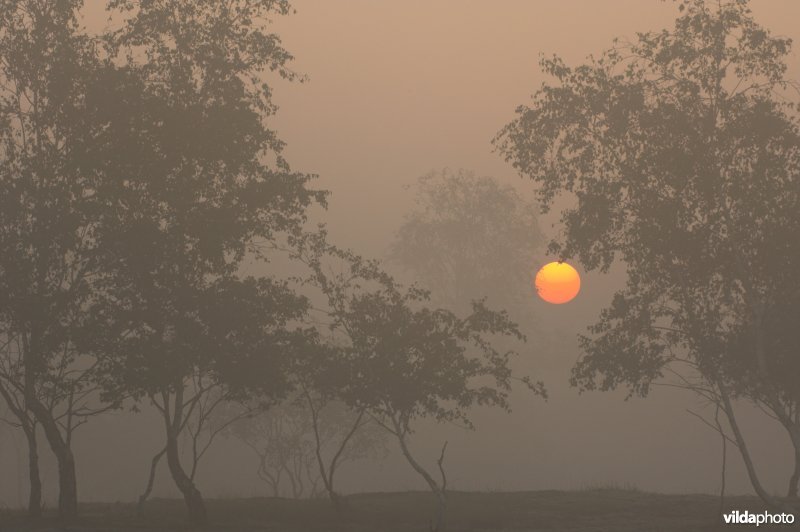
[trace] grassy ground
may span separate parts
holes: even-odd
[[[594,489],[568,492],[552,491],[497,493],[455,492],[449,495],[448,532],[541,531],[589,532],[615,532],[749,530],[747,525],[722,525],[717,497],[706,495],[659,495],[619,489]],[[206,530],[217,532],[226,531],[314,532],[319,531],[348,532],[427,532],[433,507],[430,494],[415,492],[353,495],[348,498],[349,508],[343,519],[338,519],[327,500],[247,499],[207,501],[211,524]],[[192,530],[183,525],[184,511],[181,500],[154,500],[149,502],[145,519],[136,518],[133,504],[83,504],[81,522],[69,527],[60,527],[51,517],[32,524],[23,514],[11,512],[0,513],[0,530],[18,532],[138,531],[159,532]],[[762,510],[762,505],[754,498],[727,498],[726,508]],[[783,525],[773,530],[794,530],[792,526]],[[762,525],[758,531],[772,530]]]

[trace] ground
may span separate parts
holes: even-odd
[[[666,495],[619,489],[589,489],[577,491],[495,492],[454,492],[449,495],[448,532],[550,531],[577,532],[615,532],[749,530],[747,525],[723,525],[719,509],[719,498],[709,495]],[[343,519],[338,519],[327,500],[245,499],[207,501],[210,524],[205,530],[216,532],[323,532],[428,532],[433,505],[430,493],[413,492],[409,493],[378,493],[353,495],[348,498],[348,509]],[[26,520],[22,512],[0,512],[0,532],[86,532],[90,531],[159,532],[193,530],[183,525],[184,509],[179,500],[155,500],[148,502],[145,518],[136,518],[134,504],[83,504],[81,520],[73,526],[59,527],[53,518],[45,518],[35,524]],[[758,500],[750,497],[732,497],[725,500],[725,509],[764,511]],[[793,530],[794,526],[761,527],[757,530]]]

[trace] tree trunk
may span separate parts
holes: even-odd
[[[78,514],[77,481],[74,456],[67,440],[63,438],[58,425],[51,413],[37,399],[30,400],[30,407],[43,428],[50,447],[58,462],[59,488],[58,512],[60,520],[67,521],[74,520]]]
[[[52,413],[39,399],[36,395],[36,372],[41,362],[38,355],[38,335],[32,332],[29,340],[27,334],[22,334],[24,371],[24,390],[25,408],[31,412],[42,427],[49,445],[57,460],[59,479],[59,518],[63,521],[70,521],[76,519],[78,514],[77,485],[74,456],[70,447],[69,433],[64,437],[58,424]]]
[[[29,517],[36,518],[41,516],[42,508],[42,487],[40,475],[39,464],[38,447],[36,439],[35,427],[24,430],[28,445],[29,492],[28,513]]]
[[[74,456],[71,449],[65,446],[59,450],[57,457],[59,474],[59,516],[65,520],[71,520],[76,518],[78,514],[77,482]]]
[[[255,450],[259,457],[259,467],[257,471],[258,476],[271,487],[272,491],[273,497],[278,498],[280,495],[280,483],[282,471],[281,468],[277,470],[275,475],[270,473],[267,464],[267,456],[266,452],[257,451],[257,447],[253,446],[251,447]]]
[[[435,520],[431,528],[432,532],[444,532],[446,525],[446,518],[447,500],[444,481],[442,487],[437,483],[430,473],[427,472],[416,460],[411,453],[405,440],[405,434],[399,424],[395,423],[396,435],[400,445],[402,453],[412,467],[426,482],[433,493],[435,494],[437,502],[437,507]],[[441,463],[442,459],[440,458],[439,464],[441,469]]]
[[[321,479],[337,514],[341,517],[346,507],[346,499],[336,492],[334,486],[334,478],[338,462],[349,442],[362,425],[361,422],[365,415],[366,411],[362,409],[359,413],[350,429],[340,443],[339,447],[327,467],[326,466],[322,456],[322,442],[320,437],[319,420],[319,410],[315,405],[310,393],[304,389],[304,393],[310,410],[312,415],[312,426],[315,438],[315,453]]]
[[[171,475],[177,487],[181,492],[184,498],[188,513],[188,518],[191,525],[200,526],[207,524],[207,512],[201,494],[187,474],[185,472],[180,463],[177,438],[174,434],[168,434],[166,449],[167,461]]]
[[[790,499],[798,499],[798,483],[800,483],[800,440],[796,442],[793,437],[793,442],[795,449],[795,460],[794,471],[790,478],[787,496]]]
[[[761,483],[745,440],[738,424],[732,404],[728,395],[724,388],[718,383],[723,408],[733,433],[739,450],[745,465],[749,480],[756,493],[766,505],[773,509],[782,510],[787,509],[766,491]]]
[[[320,436],[319,423],[319,413],[309,392],[304,389],[304,393],[312,416],[312,426],[315,438],[315,453],[320,475],[331,502],[338,516],[342,517],[344,506],[342,498],[337,494],[334,488],[334,478],[335,462],[331,468],[326,467],[322,454],[322,444]]]
[[[791,499],[798,499],[798,484],[800,481],[800,450],[796,451],[795,464],[795,468],[789,482],[789,486],[788,490],[787,497]]]
[[[766,384],[767,403],[776,416],[778,420],[788,432],[795,451],[795,468],[789,482],[788,499],[797,499],[797,487],[800,476],[800,417],[795,410],[794,418],[784,410],[779,392],[771,380],[764,337],[765,336],[763,324],[765,311],[763,303],[756,300],[753,311],[753,320],[755,324],[755,334],[756,338],[755,349],[755,356],[760,375]],[[785,504],[780,506],[781,509],[787,509]],[[762,497],[761,498],[770,504],[767,500]],[[727,400],[726,395],[722,398]],[[793,507],[788,510],[795,510]],[[749,292],[754,291],[750,288]]]
[[[41,516],[42,506],[42,486],[40,477],[38,447],[36,436],[37,431],[35,417],[31,412],[27,411],[13,399],[10,393],[0,384],[0,393],[9,408],[17,418],[27,441],[28,453],[29,491],[28,513],[30,517],[35,518]]]
[[[137,507],[137,514],[140,518],[144,516],[144,507],[145,503],[152,491],[154,483],[157,466],[160,460],[166,452],[166,448],[164,448],[153,457],[151,463],[148,480],[145,491],[139,496]]]
[[[25,373],[25,408],[30,411],[41,425],[48,443],[58,463],[58,516],[60,520],[66,522],[75,520],[78,516],[78,480],[75,474],[75,458],[70,447],[70,434],[68,429],[66,437],[61,434],[61,429],[52,413],[39,399],[36,395],[36,372],[41,364],[41,360],[38,354],[38,334],[33,326],[34,331],[30,333],[30,340],[27,334],[22,334],[23,358]]]

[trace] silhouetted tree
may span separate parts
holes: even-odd
[[[231,424],[224,432],[228,435],[234,437],[252,449],[259,459],[258,476],[270,487],[273,497],[281,496],[288,482],[289,494],[294,498],[309,497],[314,498],[328,490],[329,496],[333,490],[333,479],[338,466],[347,462],[381,455],[385,444],[384,431],[375,425],[365,426],[367,420],[354,414],[344,404],[331,401],[324,404],[316,399],[311,410],[307,404],[307,398],[313,393],[306,388],[304,392],[278,405],[272,406],[250,417],[243,418]]]
[[[288,12],[286,1],[181,2],[166,0],[108,2],[120,29],[91,37],[80,24],[81,0],[54,2],[4,0],[0,5],[0,139],[3,157],[0,173],[0,316],[5,334],[19,341],[22,364],[15,371],[24,399],[20,422],[33,413],[59,463],[59,513],[66,519],[77,514],[77,489],[71,432],[92,413],[116,406],[122,395],[114,393],[112,403],[91,405],[97,385],[115,381],[97,373],[120,367],[94,347],[103,343],[101,330],[91,328],[104,318],[113,331],[142,331],[157,305],[166,319],[184,310],[201,311],[198,302],[218,289],[235,286],[234,273],[248,252],[258,252],[251,243],[302,223],[305,207],[323,196],[306,190],[306,177],[290,173],[280,154],[282,144],[264,122],[275,110],[266,76],[270,71],[290,80],[297,77],[285,65],[291,58],[267,27],[272,16]],[[297,307],[278,312],[277,321],[288,319]],[[272,288],[255,281],[256,288],[265,298]],[[163,331],[176,327],[176,322],[160,322]],[[114,304],[128,315],[113,316]],[[118,307],[123,303],[141,305],[136,309]],[[76,347],[78,340],[96,359]],[[86,310],[102,308],[101,318]],[[131,385],[134,392],[148,387]]]
[[[547,209],[559,193],[573,195],[576,205],[563,211],[564,232],[553,247],[563,257],[577,256],[587,268],[606,271],[617,258],[626,264],[629,279],[582,343],[585,354],[574,369],[573,383],[583,389],[626,387],[645,396],[654,382],[674,372],[681,384],[700,391],[721,406],[756,492],[771,505],[781,505],[762,487],[734,411],[734,399],[746,399],[757,404],[785,428],[797,457],[791,468],[790,497],[795,497],[800,459],[800,388],[796,318],[800,302],[800,239],[800,143],[796,105],[785,90],[793,86],[784,79],[790,40],[773,36],[754,21],[745,1],[737,0],[712,4],[701,0],[687,0],[678,4],[681,12],[672,30],[640,34],[633,43],[621,43],[588,63],[572,68],[556,57],[542,59],[541,67],[557,81],[545,84],[496,139],[497,146],[520,173],[536,182],[542,207]]]
[[[300,319],[306,304],[283,285],[264,279],[219,280],[204,288],[182,286],[177,289],[156,289],[152,286],[132,285],[130,293],[114,292],[114,301],[94,308],[99,317],[92,329],[105,325],[110,334],[86,342],[94,349],[105,354],[103,365],[107,395],[113,398],[119,393],[138,399],[147,398],[161,415],[164,425],[164,451],[171,476],[184,497],[191,522],[200,523],[206,520],[205,506],[195,482],[198,462],[221,429],[208,426],[216,410],[228,402],[246,402],[254,395],[267,399],[281,396],[288,388],[287,374],[290,361],[304,341],[304,332],[289,329],[287,322]],[[182,436],[188,436],[192,451],[188,469],[182,462],[178,443]],[[206,443],[198,447],[202,430],[210,430]],[[150,292],[149,297],[136,297],[139,290]]]
[[[188,394],[195,399],[190,402],[191,408],[187,410],[184,425],[178,432],[190,449],[188,468],[181,464],[182,468],[187,472],[189,480],[194,484],[201,460],[218,436],[233,424],[242,419],[251,417],[262,406],[248,404],[246,391],[238,388],[229,380],[224,383],[218,382],[208,384],[208,380],[202,371],[196,371],[187,384]],[[137,512],[140,517],[144,516],[146,502],[152,492],[159,463],[169,450],[171,441],[167,440],[166,445],[152,457],[145,491],[138,497]],[[160,406],[156,400],[156,409]]]
[[[100,83],[87,95],[93,119],[103,124],[84,155],[94,171],[109,176],[96,190],[100,197],[114,200],[113,208],[104,218],[101,245],[104,277],[97,282],[81,337],[82,347],[98,356],[107,399],[118,400],[121,392],[138,399],[148,398],[163,416],[165,435],[165,455],[172,478],[183,494],[192,523],[204,523],[207,514],[200,493],[178,454],[178,441],[206,400],[232,401],[241,390],[255,390],[269,396],[282,393],[286,384],[284,364],[289,352],[303,336],[289,331],[289,322],[300,318],[306,304],[283,284],[264,278],[244,278],[238,274],[246,260],[262,258],[264,245],[280,232],[293,230],[304,224],[306,207],[325,196],[306,187],[309,177],[291,172],[280,154],[282,144],[266,121],[275,110],[266,76],[271,72],[288,79],[297,77],[285,66],[291,58],[268,28],[270,17],[287,12],[287,2],[244,0],[228,2],[129,1],[115,0],[108,3],[121,19],[121,27],[103,38],[110,60]]]
[[[225,430],[225,434],[243,443],[253,451],[258,458],[257,476],[268,485],[273,497],[280,497],[284,491],[287,478],[290,489],[289,495],[294,498],[315,497],[319,494],[319,483],[312,442],[309,437],[311,433],[310,417],[306,411],[290,400],[280,405],[276,405],[249,418],[245,418],[233,423]]]
[[[511,187],[502,185],[495,178],[478,176],[466,170],[451,171],[446,169],[432,172],[418,179],[412,188],[415,192],[415,203],[398,232],[390,252],[391,259],[410,272],[444,304],[461,309],[469,309],[471,300],[488,297],[491,302],[506,307],[526,307],[529,294],[519,288],[530,284],[535,255],[543,240],[537,221],[535,204],[530,203]]]
[[[328,329],[327,343],[295,361],[293,374],[300,394],[298,400],[309,416],[313,451],[319,476],[327,493],[338,513],[344,511],[344,500],[336,490],[335,476],[339,466],[348,461],[382,455],[385,450],[385,439],[382,429],[372,422],[365,406],[347,401],[352,385],[351,379],[360,371],[357,360],[349,357],[337,338],[339,331]]]
[[[508,397],[513,377],[508,365],[514,351],[498,351],[492,342],[506,336],[525,340],[506,313],[489,310],[482,301],[473,301],[471,313],[463,318],[446,309],[428,307],[429,293],[416,287],[404,288],[380,268],[380,264],[326,243],[325,233],[304,237],[297,247],[299,259],[310,267],[311,272],[308,282],[322,293],[327,304],[323,311],[329,320],[329,328],[338,333],[339,369],[327,372],[335,380],[337,371],[344,377],[338,388],[339,397],[356,412],[366,412],[396,439],[406,460],[424,480],[436,497],[438,507],[433,529],[444,530],[445,522],[447,480],[443,466],[446,442],[437,464],[441,475],[440,481],[424,467],[411,451],[409,439],[417,422],[425,418],[470,427],[469,410],[474,404],[509,409]],[[536,391],[543,393],[541,382],[535,384],[526,379],[520,379]]]
[[[0,6],[0,247],[0,321],[7,345],[3,383],[6,399],[16,403],[13,409],[23,427],[31,424],[31,414],[40,426],[58,462],[60,515],[67,520],[77,514],[77,485],[71,444],[73,431],[91,415],[107,407],[93,402],[93,371],[95,363],[76,350],[72,339],[91,295],[93,279],[102,275],[100,244],[103,214],[110,205],[98,194],[104,176],[88,167],[83,155],[102,124],[95,122],[86,96],[97,83],[104,63],[98,45],[80,28],[78,12],[83,2],[76,0],[53,2],[3,0]],[[32,511],[37,512],[34,444],[35,431],[26,430],[31,451]]]

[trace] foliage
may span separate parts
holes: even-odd
[[[515,351],[497,349],[495,341],[507,337],[522,341],[526,340],[505,311],[493,311],[481,300],[472,302],[472,312],[463,318],[448,310],[429,306],[429,292],[416,287],[403,287],[381,268],[379,262],[367,259],[327,243],[325,231],[315,234],[308,234],[295,241],[296,257],[311,270],[304,282],[318,290],[326,304],[321,310],[328,323],[333,348],[328,350],[330,358],[322,367],[325,375],[336,384],[336,397],[357,412],[365,412],[397,439],[404,456],[415,471],[421,475],[437,498],[438,506],[435,528],[440,531],[444,526],[446,478],[443,467],[446,442],[438,462],[442,480],[438,483],[411,453],[408,440],[417,422],[425,418],[472,427],[469,412],[473,406],[485,406],[509,410],[508,398],[513,377],[508,363]],[[520,378],[534,391],[544,394],[543,385]]]
[[[513,378],[507,364],[515,352],[495,350],[491,339],[507,336],[524,342],[524,337],[505,312],[490,310],[481,300],[473,302],[471,314],[463,318],[446,309],[428,307],[429,292],[414,286],[403,287],[381,268],[380,263],[325,243],[325,233],[307,236],[298,245],[300,259],[310,267],[311,275],[306,281],[319,289],[327,300],[326,312],[330,328],[341,342],[338,355],[345,362],[348,373],[345,386],[339,386],[343,400],[354,406],[362,406],[382,415],[400,415],[406,427],[415,419],[429,417],[439,421],[469,424],[468,409],[475,404],[508,408],[507,394]]]
[[[279,395],[285,386],[284,361],[306,336],[288,323],[304,312],[305,302],[282,283],[239,275],[244,260],[261,255],[261,242],[302,226],[309,205],[324,202],[325,194],[308,188],[309,176],[291,172],[281,153],[283,145],[266,121],[275,111],[268,73],[291,80],[299,77],[287,67],[291,57],[268,27],[271,17],[289,12],[286,1],[178,2],[168,0],[110,1],[106,6],[122,25],[93,37],[80,24],[81,1],[62,2],[4,1],[0,7],[0,40],[2,44],[0,128],[3,162],[0,177],[0,320],[6,333],[19,340],[23,350],[22,381],[25,403],[35,414],[59,459],[62,514],[72,518],[77,511],[76,481],[68,431],[40,396],[49,385],[70,404],[100,386],[110,407],[129,397],[148,397],[157,404],[166,421],[167,456],[171,471],[199,522],[205,518],[199,495],[180,465],[175,441],[208,397],[231,399],[235,387]]]
[[[498,305],[519,304],[520,295],[525,293],[519,288],[530,284],[534,255],[542,240],[534,208],[510,186],[504,186],[492,177],[480,177],[466,170],[451,171],[446,169],[420,177],[415,186],[415,206],[407,215],[393,243],[390,255],[393,260],[409,271],[446,304],[468,309],[470,300],[488,297]]]
[[[7,400],[23,399],[16,412],[21,422],[34,415],[59,463],[59,513],[67,520],[77,514],[77,485],[71,443],[74,429],[91,415],[117,405],[98,406],[89,400],[95,399],[95,364],[76,349],[73,340],[91,298],[94,280],[103,275],[100,254],[104,216],[114,204],[98,194],[106,175],[88,170],[82,156],[104,124],[95,121],[87,95],[97,86],[105,62],[95,42],[80,28],[79,17],[80,1],[47,2],[3,0],[0,4],[0,249],[0,329],[15,348],[3,351],[5,371],[2,384]],[[33,469],[35,431],[26,431]],[[32,475],[31,484],[39,483]]]
[[[203,404],[215,405],[262,392],[266,398],[280,395],[288,388],[287,363],[307,337],[294,323],[305,313],[306,302],[284,283],[265,278],[243,277],[240,272],[247,259],[262,258],[263,243],[280,233],[294,231],[304,224],[307,206],[324,200],[325,194],[307,188],[310,176],[292,173],[280,154],[282,145],[266,122],[275,109],[265,74],[272,71],[285,78],[295,77],[285,64],[292,58],[268,30],[270,16],[286,12],[286,2],[239,1],[222,3],[191,3],[153,0],[145,2],[112,1],[109,6],[125,16],[122,28],[105,36],[106,49],[114,61],[125,64],[107,68],[104,84],[92,95],[93,111],[106,125],[92,143],[117,155],[105,158],[87,152],[86,161],[99,161],[103,172],[114,177],[103,183],[102,193],[116,200],[116,209],[104,220],[103,259],[107,274],[94,296],[82,346],[101,357],[106,397],[125,392],[135,398],[148,397],[164,418],[167,462],[176,484],[184,495],[192,522],[201,523],[206,519],[202,498],[194,483],[195,460],[188,474],[181,464],[176,442],[188,427],[195,442],[211,409],[201,410]]]
[[[539,201],[546,210],[561,192],[574,197],[576,206],[563,210],[564,233],[550,248],[566,257],[577,256],[587,268],[606,271],[617,259],[625,264],[629,280],[582,341],[585,354],[574,369],[573,383],[584,389],[629,387],[632,393],[647,395],[652,384],[663,376],[688,369],[720,400],[737,395],[755,401],[783,424],[800,456],[800,428],[796,346],[797,334],[786,323],[797,305],[800,246],[795,236],[800,228],[800,138],[795,103],[779,95],[794,85],[784,80],[790,41],[770,34],[754,21],[745,1],[723,2],[717,8],[701,0],[685,0],[673,30],[640,34],[634,43],[622,43],[585,64],[572,68],[556,57],[542,59],[542,69],[556,80],[541,87],[530,105],[518,108],[518,117],[501,131],[495,144],[520,173],[537,183]],[[746,443],[737,434],[736,443],[748,462]],[[732,407],[726,409],[732,430],[737,433]]]

